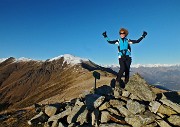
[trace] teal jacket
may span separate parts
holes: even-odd
[[[108,43],[113,44],[117,44],[118,46],[118,57],[120,58],[124,56],[129,56],[130,58],[131,54],[131,49],[130,44],[140,43],[139,42],[144,38],[142,37],[141,37],[137,40],[132,40],[125,38],[121,38],[117,40],[111,41],[110,40],[107,36],[106,39],[108,42]]]

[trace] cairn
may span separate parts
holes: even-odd
[[[176,92],[164,92],[166,93],[155,94],[152,89],[140,75],[136,74],[130,78],[128,83],[124,89],[117,86],[112,83],[109,86],[107,85],[102,86],[94,90],[88,92],[82,93],[79,97],[63,103],[46,105],[44,109],[39,112],[40,113],[27,122],[30,125],[42,124],[45,127],[93,127],[91,126],[98,127],[157,127],[169,127],[180,126],[180,107],[179,102],[180,104],[179,98],[180,99],[179,95],[177,93],[177,99],[172,100],[169,95]]]

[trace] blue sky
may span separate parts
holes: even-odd
[[[138,44],[132,45],[132,64],[153,64],[157,63],[164,64],[173,64],[180,63],[180,37],[179,39],[180,31],[180,0],[0,0],[0,58],[4,58],[12,56],[17,58],[21,57],[25,57],[40,60],[44,60],[64,54],[71,54],[80,57],[87,58],[99,64],[118,64],[117,55],[117,46],[115,45],[108,44],[102,36],[102,32],[106,30],[110,39],[114,40],[119,38],[118,32],[121,27],[126,27],[129,31],[128,39],[138,39],[144,30],[148,32],[147,37]]]

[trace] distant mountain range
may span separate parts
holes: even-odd
[[[159,87],[162,88],[171,90],[175,91],[179,91],[180,89],[180,79],[179,81],[180,75],[180,64],[150,64],[144,65],[138,64],[136,65],[132,65],[131,68],[131,75],[135,73],[139,73],[148,83]],[[108,67],[117,72],[119,71],[119,66],[117,65],[109,65],[104,67]]]

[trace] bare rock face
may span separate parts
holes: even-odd
[[[137,74],[134,75],[130,78],[128,83],[126,85],[125,89],[142,100],[147,101],[151,101],[155,100],[156,96],[156,94],[152,91],[150,87],[142,77],[141,79],[141,76]]]

